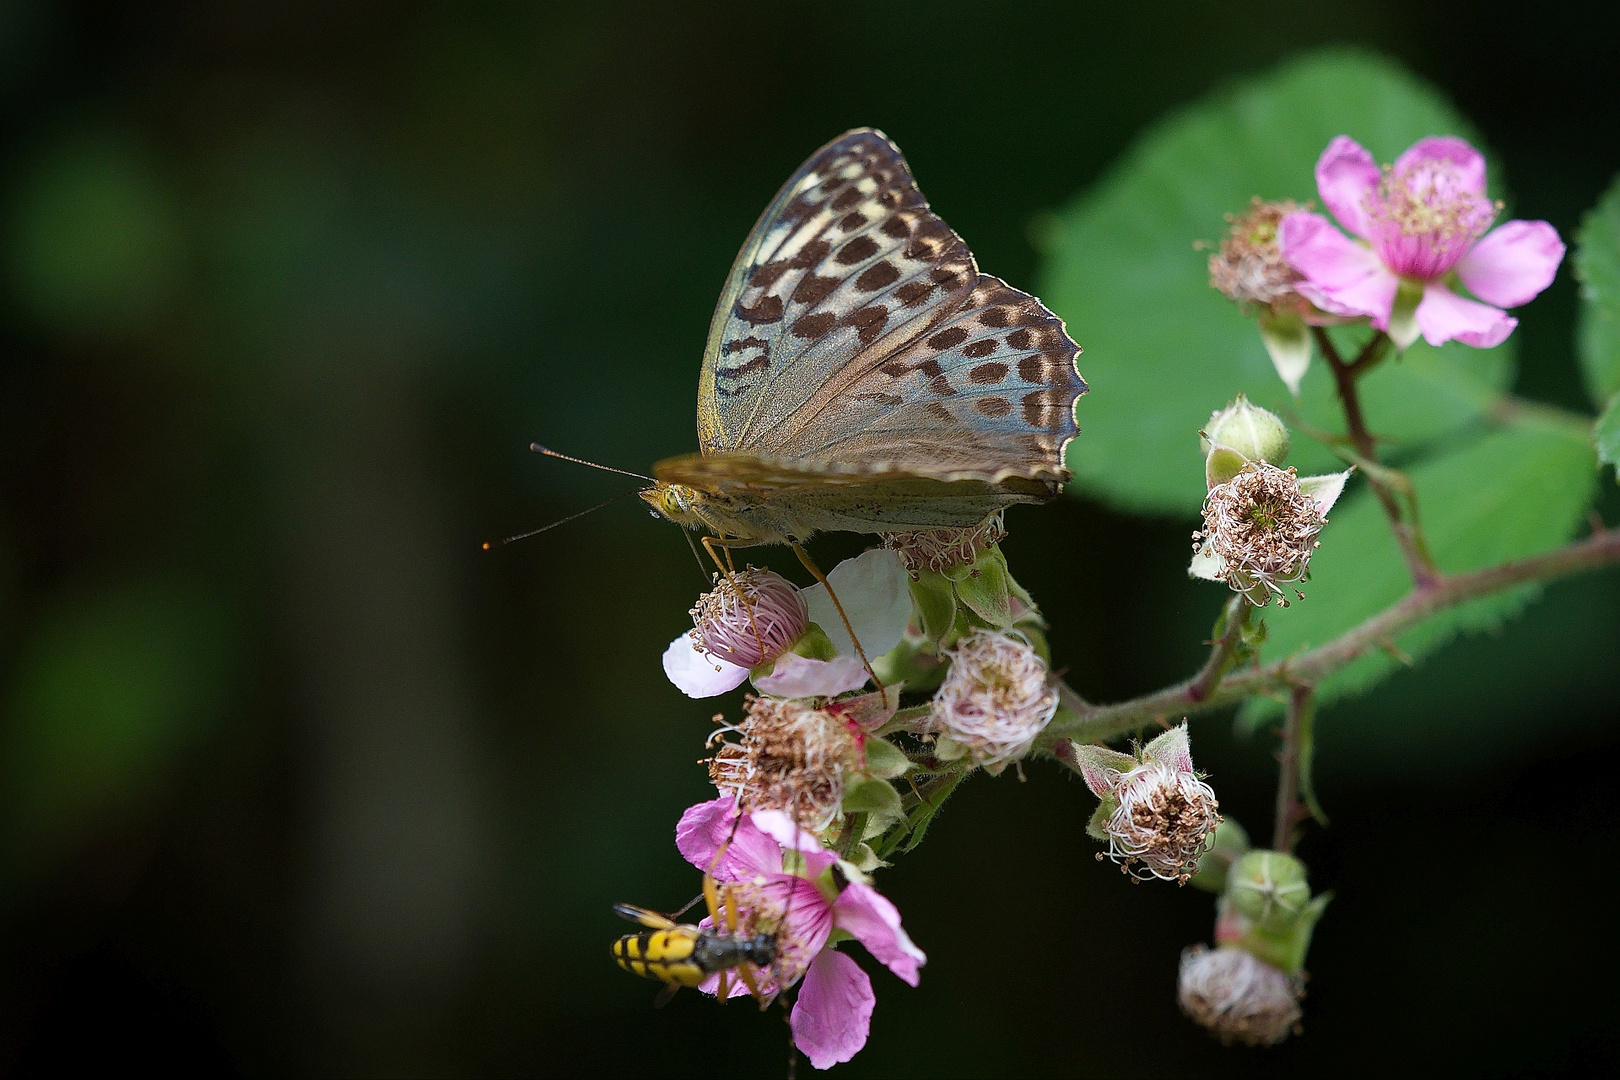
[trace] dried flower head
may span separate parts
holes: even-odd
[[[932,703],[931,728],[965,749],[974,762],[994,774],[1027,755],[1036,739],[1054,715],[1059,701],[1056,689],[1050,685],[1046,664],[1026,640],[1014,633],[977,630],[963,639],[949,652],[951,666]]]
[[[900,554],[908,572],[914,576],[924,568],[941,573],[948,568],[973,562],[977,556],[1006,537],[1002,514],[998,512],[971,529],[944,529],[890,533],[882,536],[884,547],[895,550]]]
[[[1272,202],[1253,197],[1248,212],[1241,215],[1226,214],[1229,229],[1217,252],[1208,258],[1210,285],[1240,305],[1276,307],[1280,302],[1295,307],[1304,306],[1293,286],[1304,277],[1284,260],[1278,244],[1278,225],[1284,217],[1303,208],[1291,200]]]
[[[1250,461],[1230,480],[1212,488],[1205,499],[1203,530],[1193,533],[1195,551],[1206,546],[1222,567],[1221,578],[1256,606],[1265,606],[1273,596],[1281,606],[1289,606],[1283,585],[1294,585],[1306,576],[1310,559],[1326,519],[1316,500],[1302,491],[1294,468],[1281,469],[1262,461]]]
[[[1302,1013],[1298,1002],[1303,996],[1302,980],[1264,962],[1239,947],[1220,947],[1212,950],[1198,944],[1182,951],[1178,984],[1178,1001],[1184,1013],[1227,1045],[1237,1041],[1250,1046],[1273,1046],[1298,1031]]]
[[[696,648],[724,661],[751,669],[784,654],[805,630],[809,621],[807,606],[796,587],[776,573],[751,567],[742,572],[715,578],[715,588],[701,596],[690,613],[696,626],[689,634]]]
[[[740,737],[740,742],[726,742],[718,731],[710,746],[720,743],[714,757],[707,759],[711,780],[722,794],[735,799],[744,811],[783,810],[804,829],[817,832],[826,828],[837,812],[842,799],[844,770],[860,753],[856,736],[842,718],[824,710],[809,708],[794,699],[746,696],[746,717],[733,729]]]
[[[1112,794],[1118,802],[1105,827],[1110,844],[1109,857],[1121,864],[1121,869],[1141,881],[1149,877],[1186,883],[1197,870],[1199,859],[1208,851],[1221,818],[1213,789],[1193,771],[1150,759],[1121,777]]]

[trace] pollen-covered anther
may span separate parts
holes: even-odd
[[[1391,267],[1401,273],[1424,278],[1435,277],[1451,269],[1467,250],[1488,230],[1501,206],[1469,189],[1452,162],[1429,159],[1403,168],[1385,167],[1380,183],[1366,195],[1363,206],[1368,218],[1370,236]]]
[[[974,762],[993,774],[1028,754],[1034,742],[1055,714],[1058,703],[1057,689],[1050,684],[1047,666],[1031,645],[1014,633],[976,630],[949,651],[952,666],[932,702],[931,729],[964,748]]]
[[[1197,870],[1198,862],[1210,846],[1221,818],[1213,789],[1194,772],[1150,759],[1122,776],[1113,792],[1118,804],[1105,826],[1110,845],[1108,854],[1127,873],[1140,880],[1152,877],[1185,884]]]
[[[884,534],[882,538],[884,547],[898,551],[908,572],[914,576],[924,568],[940,573],[951,567],[969,563],[1006,537],[1002,514],[996,513],[974,528],[913,531]]]
[[[1241,1043],[1251,1046],[1273,1046],[1298,1031],[1302,1014],[1299,1003],[1303,995],[1303,979],[1293,977],[1238,947],[1220,947],[1212,950],[1198,944],[1182,951],[1178,984],[1178,1001],[1184,1014],[1208,1030],[1224,1044]]]
[[[1226,583],[1256,606],[1265,606],[1274,596],[1282,607],[1289,603],[1283,589],[1304,579],[1326,518],[1311,497],[1301,492],[1295,469],[1281,469],[1262,461],[1251,461],[1231,480],[1211,488],[1205,500],[1203,529],[1193,534],[1195,551],[1208,540],[1212,554],[1222,561]]]
[[[1295,306],[1305,306],[1293,287],[1303,276],[1284,260],[1278,244],[1278,225],[1284,216],[1303,209],[1293,201],[1269,202],[1254,196],[1248,211],[1241,215],[1227,214],[1229,228],[1217,251],[1208,258],[1210,286],[1241,305],[1275,306],[1286,300]]]
[[[829,826],[842,800],[844,768],[860,754],[855,736],[841,718],[792,699],[746,696],[746,716],[733,730],[741,737],[737,743],[720,739],[715,755],[707,761],[711,780],[722,794],[736,799],[744,811],[782,810],[808,831],[819,832]]]
[[[724,661],[751,669],[774,659],[788,650],[810,622],[806,605],[797,588],[776,573],[751,567],[742,572],[716,577],[714,589],[702,595],[691,613],[695,626],[690,636],[700,650]]]

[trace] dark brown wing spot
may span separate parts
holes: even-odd
[[[747,362],[731,367],[716,365],[716,374],[721,377],[733,379],[738,378],[752,371],[769,367],[769,360],[768,353],[762,353]]]
[[[862,227],[867,223],[867,219],[862,213],[855,211],[844,217],[839,223],[839,228],[846,232],[852,232]]]
[[[856,289],[865,292],[875,291],[891,284],[899,278],[901,272],[885,259],[873,265],[861,274],[855,282]]]
[[[773,286],[790,267],[786,261],[776,261],[755,266],[750,274],[749,281],[750,286],[766,290]]]
[[[1003,307],[992,307],[979,314],[978,320],[982,326],[993,328],[1002,328],[1010,325],[1009,313]]]
[[[1006,339],[1009,346],[1013,349],[1022,351],[1032,347],[1032,332],[1028,329],[1021,328],[1010,333]]]
[[[960,272],[954,269],[942,268],[937,268],[930,272],[930,279],[935,283],[947,289],[955,288],[960,282]]]
[[[1012,404],[1002,397],[982,397],[975,404],[976,411],[989,418],[998,418],[1006,416],[1012,409]]]
[[[956,423],[956,417],[945,407],[937,402],[929,402],[927,406],[927,411],[935,418],[947,423],[953,424]]]
[[[827,312],[803,316],[793,324],[792,333],[799,338],[808,339],[816,339],[826,334],[836,326],[838,319],[836,314]]]
[[[887,321],[888,313],[887,308],[881,305],[876,305],[861,309],[851,314],[847,319],[848,324],[857,328],[861,345],[870,345],[881,333]]]
[[[739,318],[752,325],[777,322],[783,317],[783,303],[781,297],[772,295],[764,297],[751,307],[745,306],[739,301],[736,306],[736,313]]]
[[[837,257],[837,261],[844,265],[851,265],[861,262],[875,254],[879,249],[878,243],[869,236],[859,236],[852,240],[842,248]]]
[[[1050,380],[1051,364],[1047,357],[1041,354],[1033,354],[1021,358],[1018,363],[1019,375],[1022,380],[1029,383],[1046,385]]]
[[[769,343],[764,339],[753,336],[749,336],[728,341],[721,347],[725,353],[732,353],[751,348],[760,348],[768,351]]]
[[[968,374],[971,381],[978,384],[989,385],[1000,383],[1008,373],[1009,367],[1006,363],[992,362],[974,367]]]
[[[881,227],[881,231],[893,239],[900,240],[908,238],[910,234],[910,226],[901,215],[892,215],[886,219]]]
[[[847,210],[859,204],[863,199],[863,195],[856,187],[850,187],[843,191],[831,201],[830,206],[832,210],[837,211]]]
[[[920,280],[913,280],[903,285],[895,291],[895,295],[903,305],[909,307],[917,305],[927,298],[937,288],[933,283]]]
[[[1053,398],[1062,396],[1051,391],[1042,390],[1031,392],[1023,397],[1021,403],[1025,422],[1032,427],[1050,430],[1055,430],[1062,425],[1062,405],[1054,402]]]
[[[998,342],[993,337],[976,341],[964,346],[961,351],[965,357],[977,359],[990,355],[998,349]]]
[[[953,347],[966,340],[969,335],[969,331],[959,326],[955,326],[944,330],[930,337],[927,341],[929,347],[938,351],[942,351]]]
[[[916,261],[930,261],[939,253],[939,245],[933,240],[922,238],[918,238],[907,245],[903,253],[905,258]]]
[[[853,395],[855,399],[862,402],[891,407],[901,405],[904,399],[898,395],[879,392],[866,392]]]
[[[812,305],[818,302],[832,292],[840,283],[839,279],[831,277],[822,277],[811,274],[803,278],[794,289],[791,299],[794,303]]]
[[[800,269],[810,268],[822,262],[831,250],[831,243],[825,240],[817,239],[806,244],[788,264],[791,268]]]

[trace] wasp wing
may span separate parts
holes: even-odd
[[[679,925],[665,915],[634,905],[622,903],[617,903],[612,906],[616,914],[627,920],[655,930],[666,930]]]

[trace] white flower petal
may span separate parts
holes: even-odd
[[[688,634],[683,633],[672,642],[663,655],[662,661],[666,675],[674,685],[689,697],[701,699],[725,693],[738,686],[747,678],[748,669],[728,662],[699,651]]]
[[[1188,572],[1191,577],[1214,581],[1224,580],[1226,569],[1224,561],[1213,552],[1213,540],[1205,539],[1199,550],[1192,559]]]
[[[869,677],[860,659],[846,657],[824,662],[789,653],[778,658],[771,673],[753,681],[756,688],[765,693],[784,698],[831,696],[863,686]]]
[[[911,600],[908,577],[898,553],[888,549],[874,549],[841,563],[827,576],[868,657],[874,659],[889,652],[898,645],[911,618]],[[818,583],[800,593],[808,607],[810,619],[819,625],[842,657],[857,656],[855,648],[825,586]]]
[[[1300,478],[1298,483],[1301,492],[1312,499],[1320,513],[1325,516],[1341,495],[1347,480],[1354,470],[1353,468],[1340,473]]]

